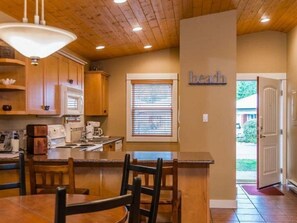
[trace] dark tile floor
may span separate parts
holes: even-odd
[[[238,209],[211,209],[211,217],[212,223],[235,223],[239,222],[250,223],[264,222],[275,223],[297,223],[297,194],[294,193],[285,186],[279,186],[280,190],[284,193],[284,196],[263,196],[249,195],[237,184],[237,193]]]

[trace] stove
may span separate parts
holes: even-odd
[[[102,144],[92,143],[66,143],[66,131],[64,126],[62,125],[48,125],[49,149],[54,148],[60,149],[67,148],[73,148],[78,149],[82,151],[103,151],[103,146]]]

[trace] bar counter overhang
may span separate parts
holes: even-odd
[[[179,152],[157,151],[131,151],[115,152],[81,151],[78,149],[63,149],[53,149],[49,150],[47,155],[33,155],[33,160],[43,163],[66,163],[69,156],[74,158],[76,187],[90,188],[90,194],[109,197],[119,194],[122,174],[122,168],[125,154],[129,153],[132,159],[137,158],[141,164],[150,164],[155,162],[158,157],[163,158],[164,162],[170,162],[174,159],[178,159],[178,176],[179,188],[182,192],[182,222],[185,223],[189,222],[206,223],[210,222],[209,197],[209,171],[210,165],[215,163],[209,152]],[[29,182],[29,175],[27,170],[26,176],[27,184],[27,191],[30,187]],[[0,158],[0,162],[6,162],[9,160]]]

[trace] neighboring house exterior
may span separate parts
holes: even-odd
[[[257,115],[257,94],[255,94],[238,100],[236,102],[236,123],[239,123],[241,127],[242,127],[245,122],[252,119],[256,119]]]

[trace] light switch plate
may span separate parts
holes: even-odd
[[[208,114],[203,114],[203,122],[208,122]]]

